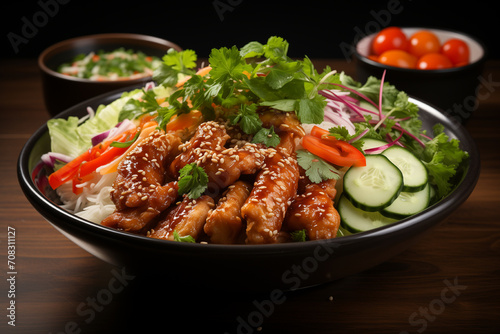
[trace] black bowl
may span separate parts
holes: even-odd
[[[262,291],[271,289],[294,290],[327,282],[360,272],[383,262],[403,251],[419,236],[444,220],[467,199],[473,190],[479,177],[480,163],[477,149],[472,139],[460,124],[453,122],[439,111],[425,103],[412,98],[421,110],[421,119],[429,131],[436,122],[442,123],[450,137],[460,139],[461,148],[470,153],[470,159],[458,168],[456,189],[446,198],[417,215],[390,225],[353,235],[334,239],[297,243],[262,245],[232,245],[194,244],[159,240],[120,231],[90,222],[72,214],[57,205],[58,199],[52,191],[41,182],[44,171],[35,168],[40,160],[41,155],[50,150],[50,140],[46,124],[42,126],[27,142],[20,153],[18,164],[18,176],[21,187],[29,201],[42,216],[59,231],[88,252],[109,263],[123,267],[137,275],[153,275],[159,284],[165,284],[169,280],[221,289]],[[121,96],[122,91],[99,96],[79,104],[58,115],[64,118],[73,115],[80,117],[85,116],[87,106],[96,107],[100,104],[108,104]]]
[[[51,116],[55,115],[80,102],[107,92],[133,85],[145,83],[152,80],[151,76],[129,80],[109,81],[96,81],[64,75],[57,72],[57,68],[62,64],[70,61],[80,54],[85,54],[102,50],[108,52],[113,51],[120,47],[137,51],[141,51],[147,55],[160,58],[172,48],[178,51],[182,50],[178,45],[169,41],[155,37],[137,34],[126,34],[117,33],[113,34],[101,34],[78,37],[59,42],[45,49],[38,58],[38,64],[41,71],[44,97],[46,108]]]
[[[385,65],[368,58],[371,48],[371,43],[376,33],[364,37],[355,45],[354,58],[356,62],[357,80],[364,83],[369,76],[380,78],[386,69],[386,75],[385,80],[410,95],[427,102],[443,110],[463,124],[472,116],[477,104],[477,92],[486,57],[486,48],[478,39],[463,33],[439,29],[411,27],[402,29],[408,38],[414,33],[420,30],[427,30],[436,34],[442,43],[451,38],[458,38],[463,40],[469,45],[470,53],[470,61],[468,65],[446,69],[429,70],[409,69]]]

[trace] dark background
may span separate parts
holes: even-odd
[[[400,26],[422,26],[460,30],[478,38],[486,45],[489,58],[500,58],[497,35],[499,30],[499,15],[493,1],[457,1],[399,0],[367,1],[272,1],[230,0],[182,1],[128,1],[106,0],[99,1],[71,0],[34,0],[30,1],[3,2],[1,58],[19,57],[34,58],[49,45],[68,38],[95,33],[123,32],[147,34],[170,40],[184,48],[195,50],[200,58],[208,57],[211,48],[236,45],[240,47],[250,40],[265,42],[269,36],[276,35],[287,39],[290,44],[289,55],[293,57],[328,58],[348,58],[342,47],[363,35],[370,33],[389,25]],[[32,35],[26,38],[26,42],[18,45],[17,53],[8,37],[15,34],[23,38],[23,29]],[[35,30],[26,30],[26,22],[39,23]],[[393,5],[392,13],[387,9]]]

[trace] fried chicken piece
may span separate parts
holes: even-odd
[[[219,201],[216,208],[209,214],[203,231],[209,236],[212,243],[221,244],[233,244],[237,242],[244,228],[244,224],[241,215],[241,207],[249,196],[252,186],[250,183],[240,180],[231,185],[228,190]]]
[[[286,154],[286,151],[279,148],[266,156],[264,168],[259,172],[249,197],[246,201],[241,210],[242,217],[246,220],[247,224],[246,232],[247,236],[246,242],[250,244],[254,244],[275,243],[279,241],[281,226],[287,210],[297,191],[299,176],[299,170],[296,159],[291,156]]]
[[[178,152],[180,140],[177,136],[156,130],[149,137],[145,139],[120,162],[117,176],[114,182],[111,197],[116,206],[115,212],[103,220],[100,224],[122,230],[139,233],[148,229],[148,225],[157,215],[170,206],[176,200],[178,188],[177,182],[171,182],[165,185],[165,165],[169,163]]]
[[[336,237],[337,231],[340,224],[340,215],[334,207],[333,199],[336,197],[336,190],[335,188],[336,180],[330,179],[317,184],[311,183],[305,186],[304,193],[294,199],[290,207],[287,212],[284,222],[284,229],[291,231],[295,231],[305,229],[309,240],[327,239]]]
[[[214,206],[214,200],[210,197],[205,195],[195,199],[191,199],[186,195],[180,204],[167,214],[166,218],[160,221],[153,230],[148,233],[148,236],[154,238],[168,240],[174,240],[174,230],[178,233],[180,237],[191,235],[196,241],[203,231],[203,227],[206,221],[209,212]]]
[[[241,147],[224,148],[225,143],[229,138],[224,124],[215,122],[206,122],[200,125],[200,126],[195,134],[188,143],[181,145],[182,153],[174,160],[170,166],[170,172],[173,177],[177,177],[180,170],[187,164],[195,162],[205,170],[209,180],[209,192],[214,195],[219,194],[221,190],[232,184],[240,178],[241,174],[254,174],[259,170],[264,161],[264,155],[260,153],[261,146],[255,144],[247,143]]]
[[[170,165],[169,172],[171,176],[175,178],[178,176],[179,172],[185,165],[198,161],[208,152],[212,152],[217,149],[222,150],[226,142],[230,138],[227,133],[224,125],[213,121],[201,123],[192,138],[186,143],[181,145],[179,148],[182,152],[175,159]]]
[[[260,107],[258,111],[260,120],[263,122],[262,126],[268,128],[272,126],[277,130],[293,133],[296,138],[301,138],[305,135],[305,131],[302,127],[300,122],[295,114],[291,112],[285,112],[267,107]]]

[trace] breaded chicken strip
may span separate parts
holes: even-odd
[[[238,180],[242,174],[254,174],[259,170],[264,160],[264,155],[259,153],[260,148],[257,144],[247,143],[241,147],[231,148],[225,148],[226,141],[230,138],[227,133],[224,123],[210,122],[204,122],[198,129],[193,137],[185,144],[181,145],[182,152],[172,163],[169,170],[172,177],[177,177],[180,170],[186,165],[195,162],[204,169],[207,174],[209,181],[209,190],[213,195],[220,194],[221,191]]]
[[[335,198],[336,192],[335,185],[337,180],[331,179],[316,184],[312,182],[305,186],[304,193],[294,199],[290,207],[287,212],[284,223],[284,229],[288,231],[306,230],[306,234],[310,240],[327,239],[336,237],[337,231],[340,224],[340,215],[334,207],[333,199]]]
[[[242,181],[240,180],[231,185],[228,190],[219,201],[216,208],[208,216],[204,229],[205,233],[209,236],[212,243],[221,244],[232,244],[237,242],[241,234],[244,230],[244,225],[241,216],[241,207],[249,196],[252,186],[249,182]]]
[[[116,211],[100,223],[103,225],[136,233],[149,229],[148,225],[157,215],[170,206],[176,198],[178,187],[176,182],[165,184],[165,167],[178,153],[178,147],[181,141],[175,134],[167,134],[157,129],[149,137],[145,139],[121,161],[118,167],[118,173],[111,193],[111,197],[116,206]]]
[[[273,151],[266,157],[264,167],[258,174],[250,195],[241,210],[242,217],[247,221],[247,227],[246,231],[247,237],[246,243],[253,244],[276,243],[279,239],[279,235],[284,217],[289,206],[297,191],[299,176],[299,170],[296,159],[286,153],[288,151],[279,148]]]
[[[191,199],[186,195],[180,204],[167,214],[166,218],[159,222],[153,230],[148,233],[148,236],[154,238],[168,240],[174,240],[174,230],[178,233],[180,237],[186,236],[190,236],[197,240],[199,236],[203,231],[203,227],[206,221],[209,212],[214,206],[214,200],[210,197],[205,195],[195,199]]]

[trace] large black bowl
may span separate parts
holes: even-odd
[[[158,284],[163,284],[170,279],[176,282],[236,290],[260,290],[269,289],[292,290],[328,282],[365,270],[389,259],[405,249],[419,236],[444,220],[466,200],[473,190],[478,179],[480,167],[478,152],[472,139],[460,124],[454,123],[439,111],[425,103],[412,99],[419,107],[423,123],[428,130],[437,122],[443,123],[450,137],[460,139],[462,149],[470,152],[470,159],[458,169],[456,189],[446,198],[437,204],[414,216],[390,225],[354,235],[329,240],[298,243],[263,245],[232,245],[194,244],[159,240],[116,230],[87,221],[59,207],[53,192],[48,191],[39,177],[43,174],[43,170],[34,170],[40,160],[41,155],[50,150],[50,140],[46,124],[42,126],[26,143],[20,154],[18,162],[18,178],[25,195],[38,212],[58,230],[86,251],[111,264],[124,267],[137,275],[155,275]],[[107,104],[120,97],[121,91],[99,96],[79,104],[58,115],[58,117],[85,116],[87,105],[95,108],[100,104]]]

